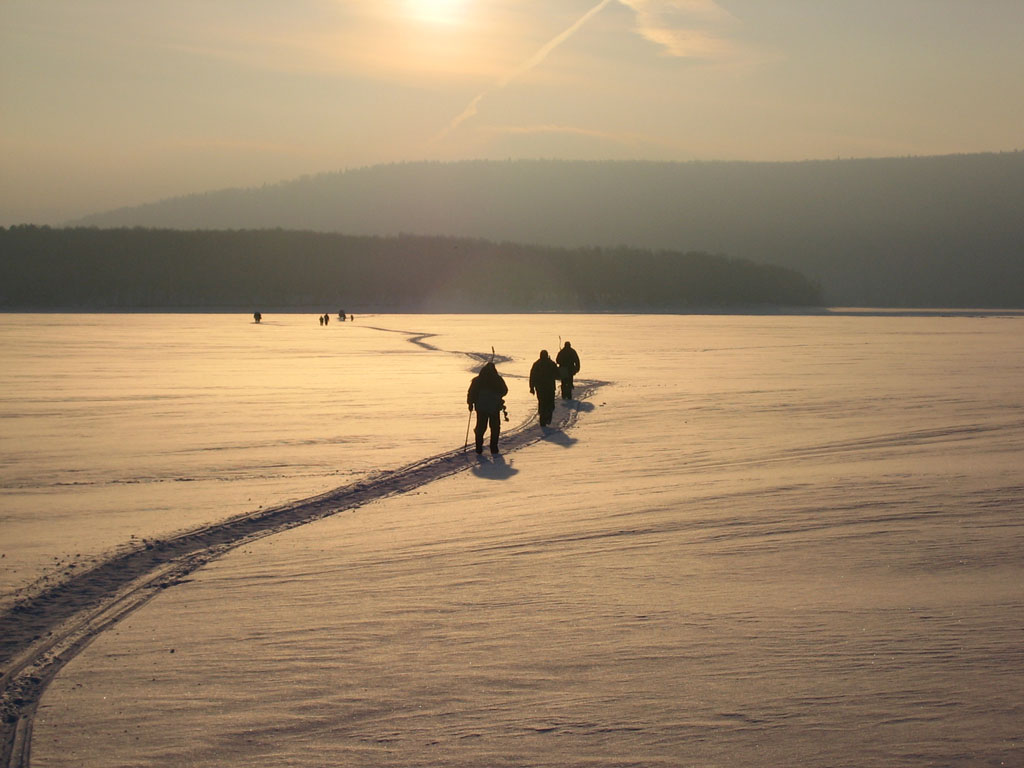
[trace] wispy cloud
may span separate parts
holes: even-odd
[[[712,0],[617,0],[623,5],[633,10],[636,16],[635,32],[661,48],[666,55],[679,58],[716,59],[734,55],[737,50],[736,45],[725,37],[706,28],[735,21],[735,17]]]
[[[614,130],[605,130],[566,124],[529,124],[525,125],[489,125],[482,129],[499,143],[491,146],[518,147],[529,147],[531,156],[621,157],[631,159],[638,159],[648,156],[661,156],[666,152],[673,156],[677,155],[679,147],[658,137],[632,131]],[[518,143],[511,145],[503,142],[506,138]]]
[[[544,45],[539,50],[513,70],[474,97],[463,111],[436,137],[434,141],[442,139],[454,130],[465,121],[477,114],[477,108],[480,102],[488,95],[507,86],[512,82],[537,66],[554,50],[574,34],[595,15],[614,0],[602,0],[569,27]]]
[[[719,59],[737,54],[737,47],[725,37],[708,30],[707,26],[735,21],[735,17],[712,0],[602,0],[562,32],[553,38],[529,58],[476,95],[459,114],[434,138],[435,142],[444,138],[466,121],[478,114],[479,104],[491,94],[505,87],[542,63],[548,55],[572,36],[592,18],[613,2],[617,2],[633,11],[636,19],[635,32],[660,47],[665,55],[681,58],[706,59]]]
[[[616,132],[569,125],[543,124],[533,125],[490,125],[487,130],[496,133],[512,135],[561,135],[578,136],[609,141],[620,144],[650,144],[654,143],[651,138],[643,134],[628,132]]]
[[[589,136],[597,138],[610,138],[621,139],[625,136],[605,131],[574,126],[547,124],[537,125],[498,125],[490,126],[488,130],[500,133],[517,134],[565,134]]]

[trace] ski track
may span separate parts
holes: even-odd
[[[0,615],[0,764],[0,768],[28,768],[33,721],[43,693],[62,668],[103,631],[110,628],[165,589],[183,582],[186,576],[217,557],[249,542],[398,494],[405,493],[442,478],[474,468],[486,476],[489,463],[464,447],[450,450],[316,496],[238,516],[158,540],[144,539],[137,548],[120,552],[88,569],[22,600]],[[556,441],[560,432],[574,426],[581,412],[593,409],[586,401],[606,382],[578,380],[577,394],[554,427],[538,428],[535,412],[511,430],[502,431],[502,453],[518,450],[550,437]],[[462,355],[478,362],[511,362],[511,358],[490,353],[448,351],[426,342],[433,334],[366,326],[374,330],[405,334],[410,342],[430,352]]]

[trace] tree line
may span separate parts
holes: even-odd
[[[701,252],[655,251],[624,247],[571,249],[438,236],[359,236],[287,230],[208,230],[57,228],[26,226],[0,228],[0,306],[9,309],[106,309],[318,307],[331,311],[486,312],[553,311],[683,311],[691,309],[772,305],[809,306],[821,304],[820,286],[791,269]]]
[[[394,164],[323,174],[257,188],[209,192],[96,215],[74,224],[105,227],[138,226],[190,229],[241,229],[271,227],[362,235],[393,236],[404,233],[532,243],[564,248],[629,246],[641,249],[718,253],[792,268],[822,284],[827,304],[843,306],[920,307],[1024,307],[1024,151],[988,154],[771,163],[727,162],[680,163],[540,160]]]

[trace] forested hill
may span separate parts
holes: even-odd
[[[214,231],[73,228],[59,229],[19,226],[0,230],[0,307],[11,309],[246,308],[251,311],[285,307],[315,308],[319,311],[489,312],[560,311],[667,311],[763,305],[818,305],[821,301],[819,288],[794,270],[700,253],[655,252],[632,249],[561,249],[452,238],[405,236],[386,238],[278,230]]]
[[[102,226],[141,226],[201,229],[276,227],[373,235],[426,234],[573,247],[625,245],[638,248],[716,253],[791,267],[824,285],[826,302],[836,305],[1022,307],[1024,299],[1024,152],[998,154],[785,163],[675,163],[532,161],[397,164],[322,175],[258,189],[230,190],[191,196],[92,217],[81,223]]]

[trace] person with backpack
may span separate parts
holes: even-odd
[[[535,393],[538,399],[538,413],[541,426],[548,426],[551,422],[554,408],[555,388],[555,383],[559,373],[558,365],[549,356],[547,350],[541,350],[538,359],[531,367],[529,382],[531,395]]]
[[[477,419],[474,431],[476,453],[481,454],[483,450],[483,435],[490,427],[490,453],[499,454],[498,444],[500,433],[500,416],[504,403],[504,397],[508,392],[508,388],[504,380],[497,371],[493,362],[488,362],[472,380],[467,395],[467,400],[470,412],[476,411]]]
[[[570,342],[566,341],[563,347],[556,356],[556,361],[559,368],[561,383],[561,395],[563,399],[571,399],[574,385],[573,376],[580,371],[580,360],[578,354],[571,346]]]

